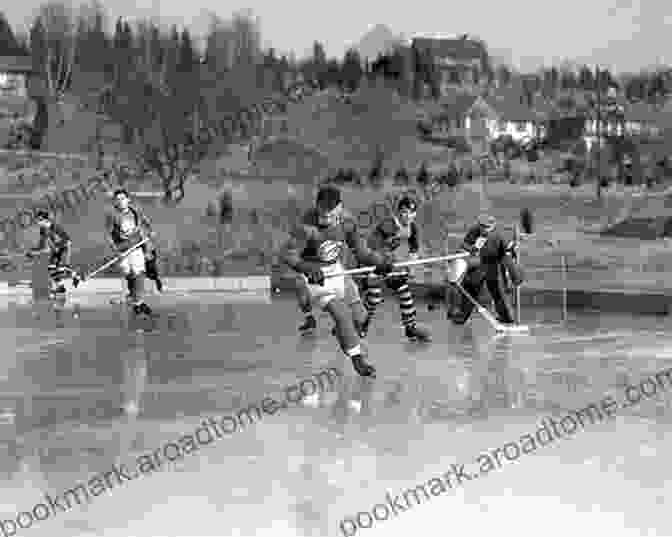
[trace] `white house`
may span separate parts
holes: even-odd
[[[507,135],[517,142],[528,141],[544,134],[544,115],[536,110],[532,103],[528,103],[522,94],[508,93],[510,94],[496,94],[485,99],[496,114],[497,120],[492,123],[491,134],[492,139]]]
[[[660,135],[660,115],[661,111],[657,110],[654,106],[644,102],[630,104],[625,107],[625,130],[630,134],[656,136]]]
[[[11,117],[16,115],[22,116],[26,114],[30,99],[28,93],[29,79],[32,72],[32,62],[30,57],[18,56],[0,56],[0,117]]]

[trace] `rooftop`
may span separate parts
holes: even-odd
[[[480,59],[487,56],[487,52],[481,43],[467,38],[449,39],[443,38],[421,37],[417,37],[413,39],[413,46],[419,49],[430,50],[435,56],[443,58],[449,58],[467,61],[471,60]]]

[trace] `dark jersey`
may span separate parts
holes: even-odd
[[[106,230],[111,240],[115,246],[125,249],[132,246],[144,238],[144,233],[147,231],[151,232],[151,223],[145,214],[136,207],[130,206],[127,211],[122,212],[116,211],[112,214],[108,214],[106,220]]]
[[[374,252],[368,247],[351,215],[345,213],[342,220],[338,225],[327,228],[321,228],[318,224],[318,214],[314,208],[305,213],[300,222],[292,231],[284,252],[283,259],[290,267],[295,268],[303,261],[311,262],[326,266],[339,262],[346,265],[346,248],[352,252],[360,264],[369,265],[376,265],[382,262],[382,257]]]
[[[407,241],[409,254],[418,253],[420,243],[418,226],[415,222],[411,222],[408,226],[402,226],[398,220],[390,216],[382,220],[375,228],[371,238],[371,244],[374,249],[389,252],[394,252],[400,247],[403,241]]]
[[[469,229],[463,242],[463,247],[474,255],[478,255],[483,263],[487,264],[498,263],[502,261],[507,253],[507,244],[500,234],[496,231],[485,232],[480,225],[476,225]]]
[[[40,236],[39,243],[36,249],[38,251],[48,251],[54,253],[62,250],[69,246],[71,242],[71,239],[67,232],[59,224],[54,223],[48,228],[40,228]]]

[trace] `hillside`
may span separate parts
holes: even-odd
[[[418,143],[416,134],[415,107],[381,85],[361,88],[348,104],[336,95],[324,93],[312,97],[301,103],[291,104],[288,111],[288,130],[296,136],[297,141],[309,145],[313,145],[328,155],[330,168],[349,167],[357,169],[368,169],[376,155],[377,148],[382,147],[386,158],[386,166],[394,168],[404,161],[417,159],[416,150]]]

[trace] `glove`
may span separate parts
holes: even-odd
[[[305,262],[298,267],[298,271],[306,276],[309,284],[314,285],[318,285],[323,286],[325,279],[324,274],[319,265],[313,263]]]
[[[524,280],[524,276],[522,268],[519,264],[514,262],[509,256],[506,256],[503,261],[511,283],[514,286],[520,286]]]
[[[409,277],[414,278],[416,278],[420,272],[420,266],[412,266],[405,268],[408,273]],[[408,257],[409,261],[415,261],[419,259],[419,254],[416,252],[411,252]]]
[[[374,274],[381,276],[385,276],[390,273],[394,271],[394,259],[389,256],[385,256],[381,262],[377,265],[375,269]]]

